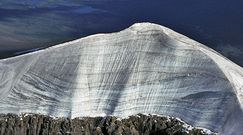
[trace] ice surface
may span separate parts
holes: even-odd
[[[143,113],[173,116],[179,118],[192,125],[205,128],[228,135],[233,134],[239,134],[243,133],[243,117],[242,113],[243,97],[243,69],[211,49],[203,45],[169,29],[155,24],[145,23],[140,23],[132,26],[127,29],[120,32],[109,34],[100,34],[91,36],[45,49],[40,51],[2,60],[0,62],[0,113],[39,113],[58,117],[62,116],[67,117],[100,116],[112,115],[124,118],[128,116]]]

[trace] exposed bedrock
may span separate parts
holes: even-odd
[[[167,28],[155,24],[145,23],[140,23],[120,32],[109,34],[99,34],[80,39],[21,56],[0,60],[0,113],[6,114],[11,113],[17,114],[24,113],[34,113],[59,117],[65,117],[106,116],[110,115],[120,117],[125,117],[139,113],[158,114],[171,116],[180,118],[191,125],[207,128],[213,131],[228,135],[233,134],[243,134],[242,98],[243,90],[243,69],[211,49],[201,44],[175,32]]]
[[[73,119],[67,118],[52,118],[48,116],[33,114],[26,115],[26,114],[18,116],[13,114],[9,114],[5,115],[0,115],[0,135],[215,135],[217,134],[205,129],[194,128],[175,118],[151,115],[145,115],[139,114],[125,119],[121,119],[114,117],[109,116],[104,118],[100,117],[90,118],[92,117],[77,118]]]

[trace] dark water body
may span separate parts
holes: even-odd
[[[75,39],[97,33],[106,33],[119,31],[137,22],[150,22],[159,24],[170,28],[204,44],[216,50],[236,63],[243,66],[243,0],[88,0],[84,0],[81,2],[74,0],[67,1],[61,0],[56,1],[46,0],[25,0],[21,1],[13,0],[4,0],[0,2],[0,58],[4,58],[29,52],[28,50],[32,51]]]

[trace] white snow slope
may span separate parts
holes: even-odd
[[[99,116],[112,115],[121,117],[125,117],[139,113],[148,113],[178,117],[192,125],[206,128],[224,135],[243,134],[243,69],[226,58],[209,48],[169,29],[155,24],[147,23],[140,23],[134,25],[127,29],[117,33],[107,34],[100,34],[87,37],[32,53],[11,58],[0,60],[0,113],[38,113],[50,115],[58,117],[68,117]]]

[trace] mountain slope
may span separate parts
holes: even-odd
[[[233,63],[216,52],[199,43],[177,33],[169,29],[155,24],[144,23],[134,25],[127,29],[117,33],[107,34],[100,34],[91,36],[25,55],[2,60],[0,62],[0,78],[1,82],[0,86],[1,90],[0,99],[0,113],[38,113],[60,117],[68,117],[101,116],[112,115],[120,117],[125,117],[139,113],[147,113],[167,115],[180,118],[194,126],[204,127],[223,134],[239,134],[243,132],[243,128],[240,128],[243,123],[242,102],[243,72],[242,68]]]

